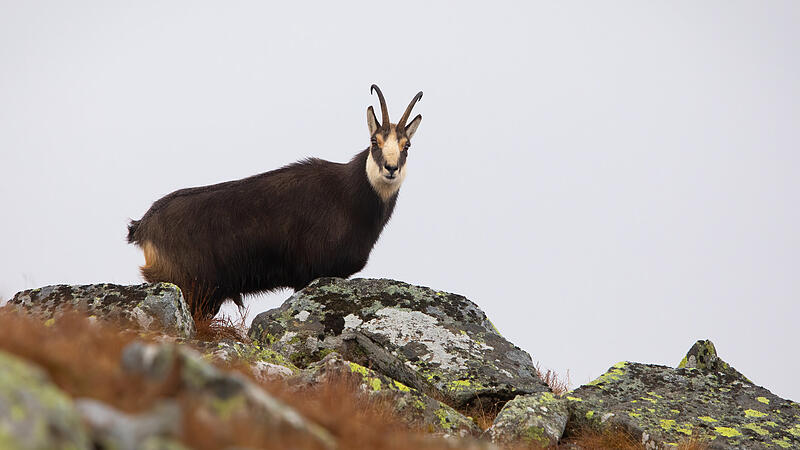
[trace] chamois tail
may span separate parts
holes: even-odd
[[[128,243],[135,243],[137,240],[135,236],[135,234],[139,226],[140,222],[141,221],[135,220],[131,220],[128,226],[128,232],[127,239]]]

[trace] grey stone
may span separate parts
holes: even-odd
[[[136,414],[127,414],[96,400],[90,399],[77,399],[75,404],[84,421],[89,427],[94,443],[102,448],[122,450],[138,450],[146,447],[155,448],[181,445],[174,441],[180,436],[182,415],[179,405],[173,401],[159,403],[147,412]]]
[[[463,437],[480,435],[480,430],[474,422],[445,404],[401,383],[364,366],[344,360],[340,354],[333,352],[320,361],[312,364],[297,376],[287,380],[289,386],[295,389],[301,389],[311,386],[315,386],[331,378],[336,379],[354,377],[358,380],[361,390],[370,396],[389,400],[394,407],[395,413],[408,425],[437,434]]]
[[[11,307],[38,315],[46,320],[55,319],[68,310],[75,311],[123,326],[148,331],[161,331],[185,338],[192,338],[195,333],[195,325],[188,308],[178,287],[170,283],[158,283],[129,286],[110,284],[78,285],[55,285],[19,292],[7,303]]]
[[[259,314],[254,320],[248,335],[263,345],[270,345],[300,367],[321,359],[328,351],[337,351],[347,359],[375,369],[387,376],[415,389],[440,396],[451,406],[462,407],[480,398],[492,402],[504,402],[520,394],[549,391],[548,387],[538,378],[530,356],[501,336],[478,306],[462,296],[390,280],[321,278],[290,297],[281,307]]]
[[[50,382],[46,374],[40,369],[10,354],[0,351],[0,448],[7,449],[23,448],[30,449],[90,449],[91,444],[71,399]]]
[[[134,342],[123,349],[122,362],[123,370],[163,382],[169,376],[177,385],[178,392],[185,392],[207,413],[222,420],[228,420],[240,416],[259,421],[264,426],[275,430],[288,429],[294,430],[298,435],[304,435],[326,448],[336,448],[335,438],[325,429],[308,420],[295,410],[271,395],[240,374],[233,372],[223,372],[204,360],[200,353],[182,346],[166,344],[157,345]]]
[[[690,438],[705,442],[712,449],[800,448],[800,404],[778,397],[762,387],[756,386],[721,360],[712,361],[705,358],[706,364],[697,364],[695,368],[672,368],[664,366],[625,362],[618,363],[597,379],[567,394],[570,410],[570,428],[586,425],[597,428],[620,427],[642,441],[646,448],[670,448]],[[693,347],[686,359],[693,355],[697,361],[697,349]]]
[[[556,445],[563,435],[569,416],[568,401],[557,397],[547,391],[528,395],[519,396],[505,404],[492,425],[486,432],[493,442],[508,444],[520,443],[525,445],[552,446]]]

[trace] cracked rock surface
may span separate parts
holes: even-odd
[[[260,314],[255,318],[249,332],[250,337],[276,350],[301,368],[319,360],[332,351],[340,352],[346,359],[375,369],[393,379],[423,392],[437,395],[453,407],[462,407],[478,399],[501,402],[509,400],[520,394],[549,391],[548,387],[537,377],[530,355],[510,343],[501,336],[478,306],[463,296],[385,279],[356,279],[320,278],[293,295],[280,307]]]

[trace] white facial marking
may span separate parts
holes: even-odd
[[[388,201],[399,189],[406,175],[406,163],[395,172],[395,178],[387,178],[389,172],[383,167],[379,166],[372,156],[372,151],[369,151],[366,165],[366,171],[370,184],[383,201]],[[397,166],[399,162],[400,154],[400,150],[396,135],[392,132],[385,141],[383,147],[383,156],[386,164]]]

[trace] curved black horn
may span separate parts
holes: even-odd
[[[414,97],[408,106],[406,110],[401,118],[397,124],[397,128],[403,128],[406,126],[406,122],[416,102],[421,99],[423,95],[423,91],[419,91]]]
[[[389,119],[388,110],[385,99],[381,91],[376,84],[372,84],[370,89],[371,95],[375,90],[378,95],[380,103],[382,116],[382,127],[388,130],[389,126]]]

